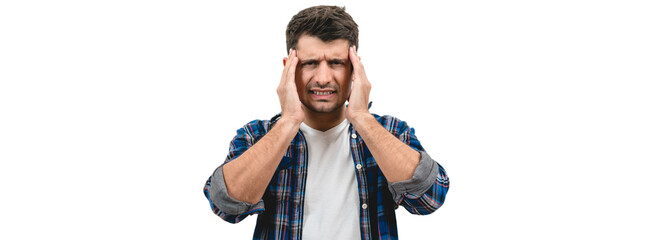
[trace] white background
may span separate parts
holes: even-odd
[[[213,215],[202,191],[205,180],[224,159],[235,130],[253,119],[268,119],[280,110],[275,89],[279,81],[285,49],[284,29],[292,16],[305,7],[322,4],[345,5],[360,27],[360,54],[372,85],[373,113],[396,115],[413,126],[427,151],[447,169],[452,183],[446,204],[437,212],[426,217],[409,215],[403,208],[398,209],[398,227],[402,239],[650,239],[649,169],[650,153],[650,9],[646,1],[486,1],[388,2],[268,1],[228,3],[213,1],[23,1],[0,2],[0,239],[251,239],[255,216],[233,226]]]

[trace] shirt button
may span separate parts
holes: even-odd
[[[362,209],[367,209],[368,205],[367,207],[367,204],[363,203],[365,204],[362,204],[361,208],[362,206]]]
[[[356,133],[352,133],[351,136],[354,140],[355,139],[357,138],[357,134]]]
[[[363,167],[362,166],[361,164],[357,164],[356,167],[357,170],[359,170]]]

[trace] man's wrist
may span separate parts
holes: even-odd
[[[349,119],[348,119],[353,125],[358,126],[364,125],[365,122],[370,121],[375,121],[375,117],[371,114],[368,112],[364,112],[366,113],[361,113],[350,115]]]
[[[286,117],[282,116],[276,123],[276,125],[281,125],[291,127],[299,127],[302,122],[301,120],[294,118],[290,117]]]

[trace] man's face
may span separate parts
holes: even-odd
[[[302,35],[298,40],[296,47],[296,53],[300,61],[296,68],[296,85],[299,97],[301,101],[309,110],[319,113],[330,113],[342,107],[345,103],[350,94],[351,72],[351,64],[348,53],[349,49],[349,41],[344,39],[339,39],[328,42],[324,42],[316,37],[308,35]]]

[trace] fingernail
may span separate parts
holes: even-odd
[[[293,48],[290,48],[289,52],[289,56],[292,54],[293,50]]]

